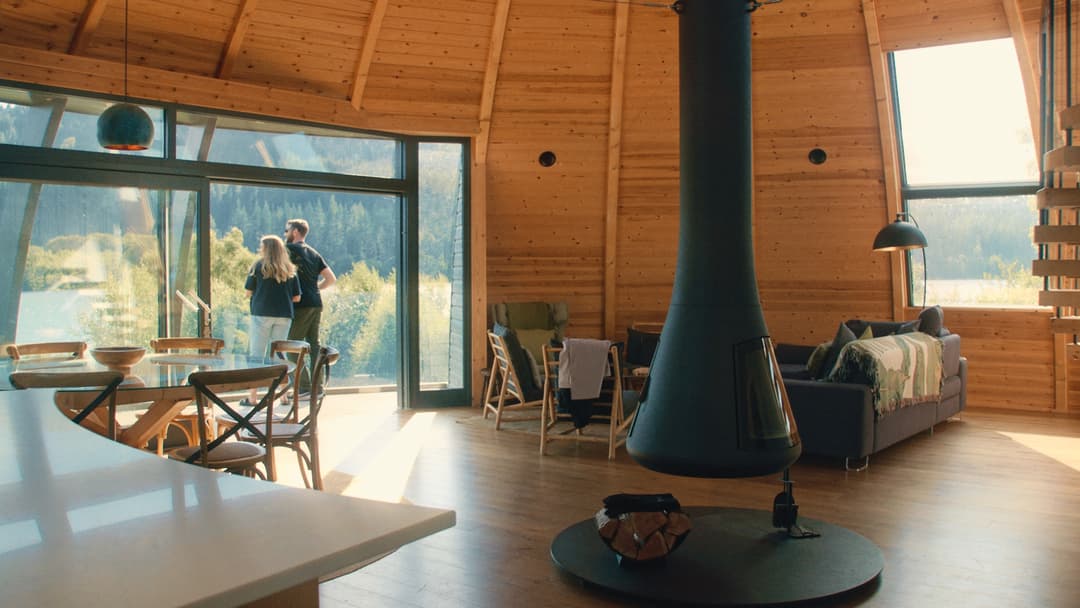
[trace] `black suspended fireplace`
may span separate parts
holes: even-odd
[[[681,0],[671,7],[679,18],[680,138],[680,227],[677,265],[670,307],[626,445],[631,457],[646,468],[672,475],[706,478],[753,477],[783,472],[784,491],[775,498],[772,511],[711,507],[689,507],[694,527],[676,549],[659,561],[629,565],[618,561],[598,537],[592,518],[571,526],[555,537],[551,549],[553,561],[567,572],[602,588],[653,602],[719,606],[787,604],[844,594],[875,579],[884,567],[880,550],[867,539],[843,528],[812,519],[798,526],[788,469],[802,454],[797,426],[788,401],[758,295],[752,241],[752,199],[751,14],[762,3],[743,0]]]

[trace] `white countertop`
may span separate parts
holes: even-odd
[[[51,390],[0,391],[0,602],[5,606],[226,606],[251,601],[356,564],[455,524],[453,511],[343,497],[220,473],[166,459],[109,441],[73,424],[53,406]]]

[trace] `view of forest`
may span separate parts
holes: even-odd
[[[926,265],[929,269],[927,302],[960,305],[1003,305],[1036,306],[1042,279],[1031,274],[1031,262],[1039,256],[1032,239],[1032,228],[1038,221],[1033,195],[987,198],[927,199],[909,201],[909,209],[927,238]],[[922,255],[915,249],[911,254],[914,303],[922,302]]]

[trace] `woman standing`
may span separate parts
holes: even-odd
[[[301,299],[301,289],[295,265],[291,262],[282,239],[272,234],[261,238],[259,258],[252,266],[245,283],[246,293],[250,299],[250,311],[249,356],[257,360],[266,357],[269,344],[274,340],[286,339],[294,312],[293,305]],[[254,402],[256,396],[253,390],[248,401]]]

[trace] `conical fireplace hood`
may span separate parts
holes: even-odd
[[[626,443],[630,455],[645,467],[665,473],[699,477],[741,477],[763,475],[783,470],[800,457],[801,445],[761,309],[755,275],[752,239],[752,146],[750,9],[754,4],[737,0],[680,0],[680,139],[681,170],[679,250],[672,299],[642,399]]]

